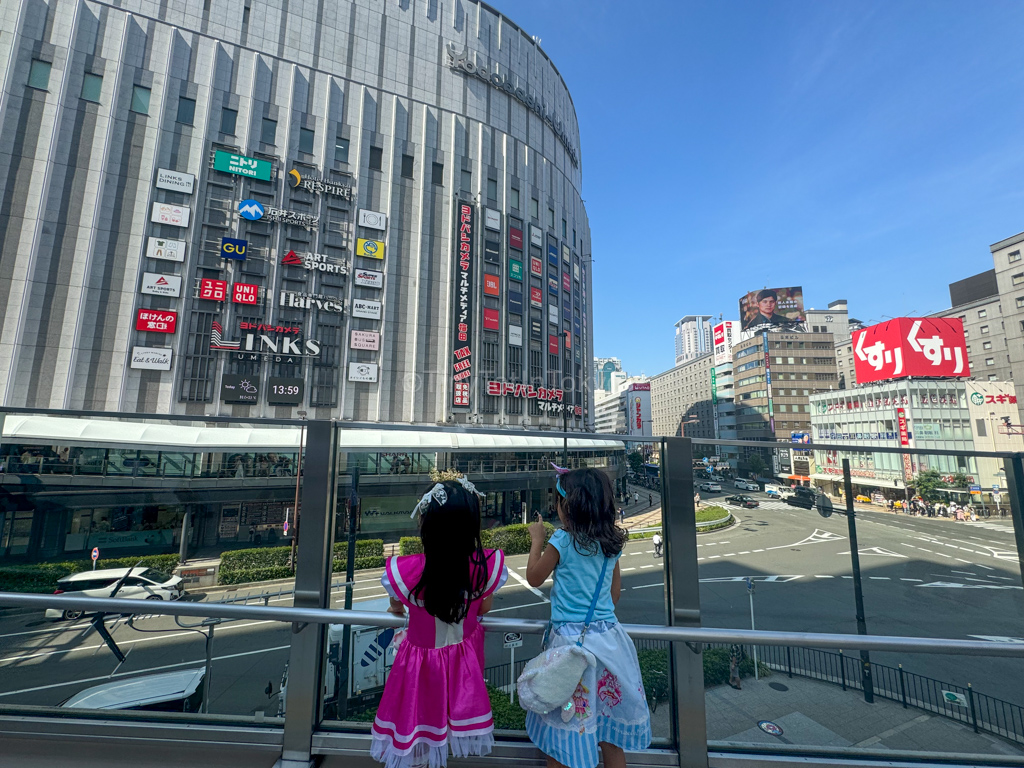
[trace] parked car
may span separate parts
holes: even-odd
[[[867,496],[862,494],[855,496],[855,501],[862,503],[872,503],[872,500]]]
[[[65,700],[59,706],[66,708],[157,711],[162,712],[198,712],[202,705],[205,670],[199,668],[151,675],[145,675],[113,681],[85,689]]]
[[[704,482],[699,485],[699,489],[703,491],[710,492],[721,492],[722,490],[720,484],[713,482]]]
[[[759,484],[751,480],[737,479],[734,483],[734,487],[744,490],[756,491],[760,490]]]
[[[59,579],[54,594],[64,594],[77,597],[110,597],[117,583],[128,574],[126,581],[116,595],[117,598],[160,600],[178,600],[184,592],[183,580],[178,576],[170,576],[155,569],[154,568],[126,568],[106,569],[76,573]],[[62,611],[58,608],[48,608],[45,613],[46,618],[73,620],[81,617],[83,611],[71,609]]]
[[[817,498],[817,494],[815,489],[800,486],[794,489],[792,494],[785,498],[787,504],[807,509],[813,509]]]
[[[746,495],[735,495],[724,498],[726,502],[730,502],[739,506],[749,508],[755,508],[759,506],[759,502],[751,497]]]

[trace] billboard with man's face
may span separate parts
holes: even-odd
[[[741,330],[745,331],[757,328],[768,330],[779,328],[788,328],[805,321],[802,287],[769,288],[753,291],[740,299],[740,316]]]

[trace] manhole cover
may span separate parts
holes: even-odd
[[[778,682],[772,682],[768,685],[775,690],[782,691],[789,691],[788,686]]]
[[[783,736],[783,729],[775,723],[766,720],[758,722],[758,727],[767,734],[775,736]]]

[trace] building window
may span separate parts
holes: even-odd
[[[1021,255],[1019,250],[1008,253],[1008,262],[1013,263],[1017,262],[1021,260]]]
[[[512,188],[510,191],[510,206],[512,209],[519,210],[520,202],[520,194],[518,189]]]
[[[497,202],[497,181],[494,179],[488,179],[487,184],[487,196],[488,200]]]
[[[985,362],[986,366],[993,366],[994,364],[994,358],[986,358]]]
[[[103,77],[102,76],[90,73],[85,73],[83,80],[81,98],[86,101],[99,102],[101,94]]]
[[[987,341],[983,343],[983,349],[986,350],[990,350],[992,347],[992,343],[989,341]]]
[[[562,226],[562,238],[563,240],[567,238],[567,222],[564,218],[561,222]]]
[[[1019,273],[1012,276],[1012,284],[1017,285],[1024,284],[1024,273]]]
[[[31,63],[28,81],[28,86],[35,89],[47,90],[52,64],[34,58]]]
[[[444,166],[442,163],[432,162],[431,184],[438,186],[442,186],[444,182]]]
[[[539,220],[539,201],[535,198],[531,198],[530,210],[530,214],[531,218],[535,220]]]
[[[555,213],[553,208],[548,208],[548,227],[553,230],[555,226]]]
[[[996,374],[991,374],[987,377],[989,381],[996,381],[998,377],[997,376]]]
[[[985,325],[980,327],[980,333],[984,335],[989,333],[989,326]]]
[[[472,193],[472,172],[468,170],[462,170],[461,175],[461,191],[468,193]]]
[[[985,309],[981,309],[977,312],[979,318],[983,318],[987,317],[987,310]]]
[[[261,142],[272,145],[276,143],[276,132],[277,122],[268,118],[262,118]]]
[[[414,156],[403,153],[401,161],[401,177],[408,179],[414,179]]]
[[[193,99],[185,97],[179,97],[176,120],[177,123],[191,126],[194,124],[194,120],[196,101]]]
[[[233,136],[235,134],[238,112],[234,109],[225,107],[222,108],[220,129],[222,133]]]
[[[349,140],[338,136],[336,138],[334,159],[336,163],[343,163],[347,164],[349,161]]]
[[[150,89],[142,86],[135,85],[133,88],[130,107],[130,111],[144,115],[148,115],[151,93]]]
[[[976,419],[976,436],[981,437],[986,437],[987,435],[986,423],[984,419]]]
[[[379,147],[371,146],[369,149],[369,169],[371,170],[382,171],[383,157],[383,150]]]
[[[299,152],[309,154],[313,154],[314,150],[315,131],[307,128],[299,128]]]

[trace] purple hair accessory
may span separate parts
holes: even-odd
[[[561,467],[557,465],[553,462],[550,462],[551,466],[555,469],[557,475],[562,475],[567,474],[570,470],[566,468]]]

